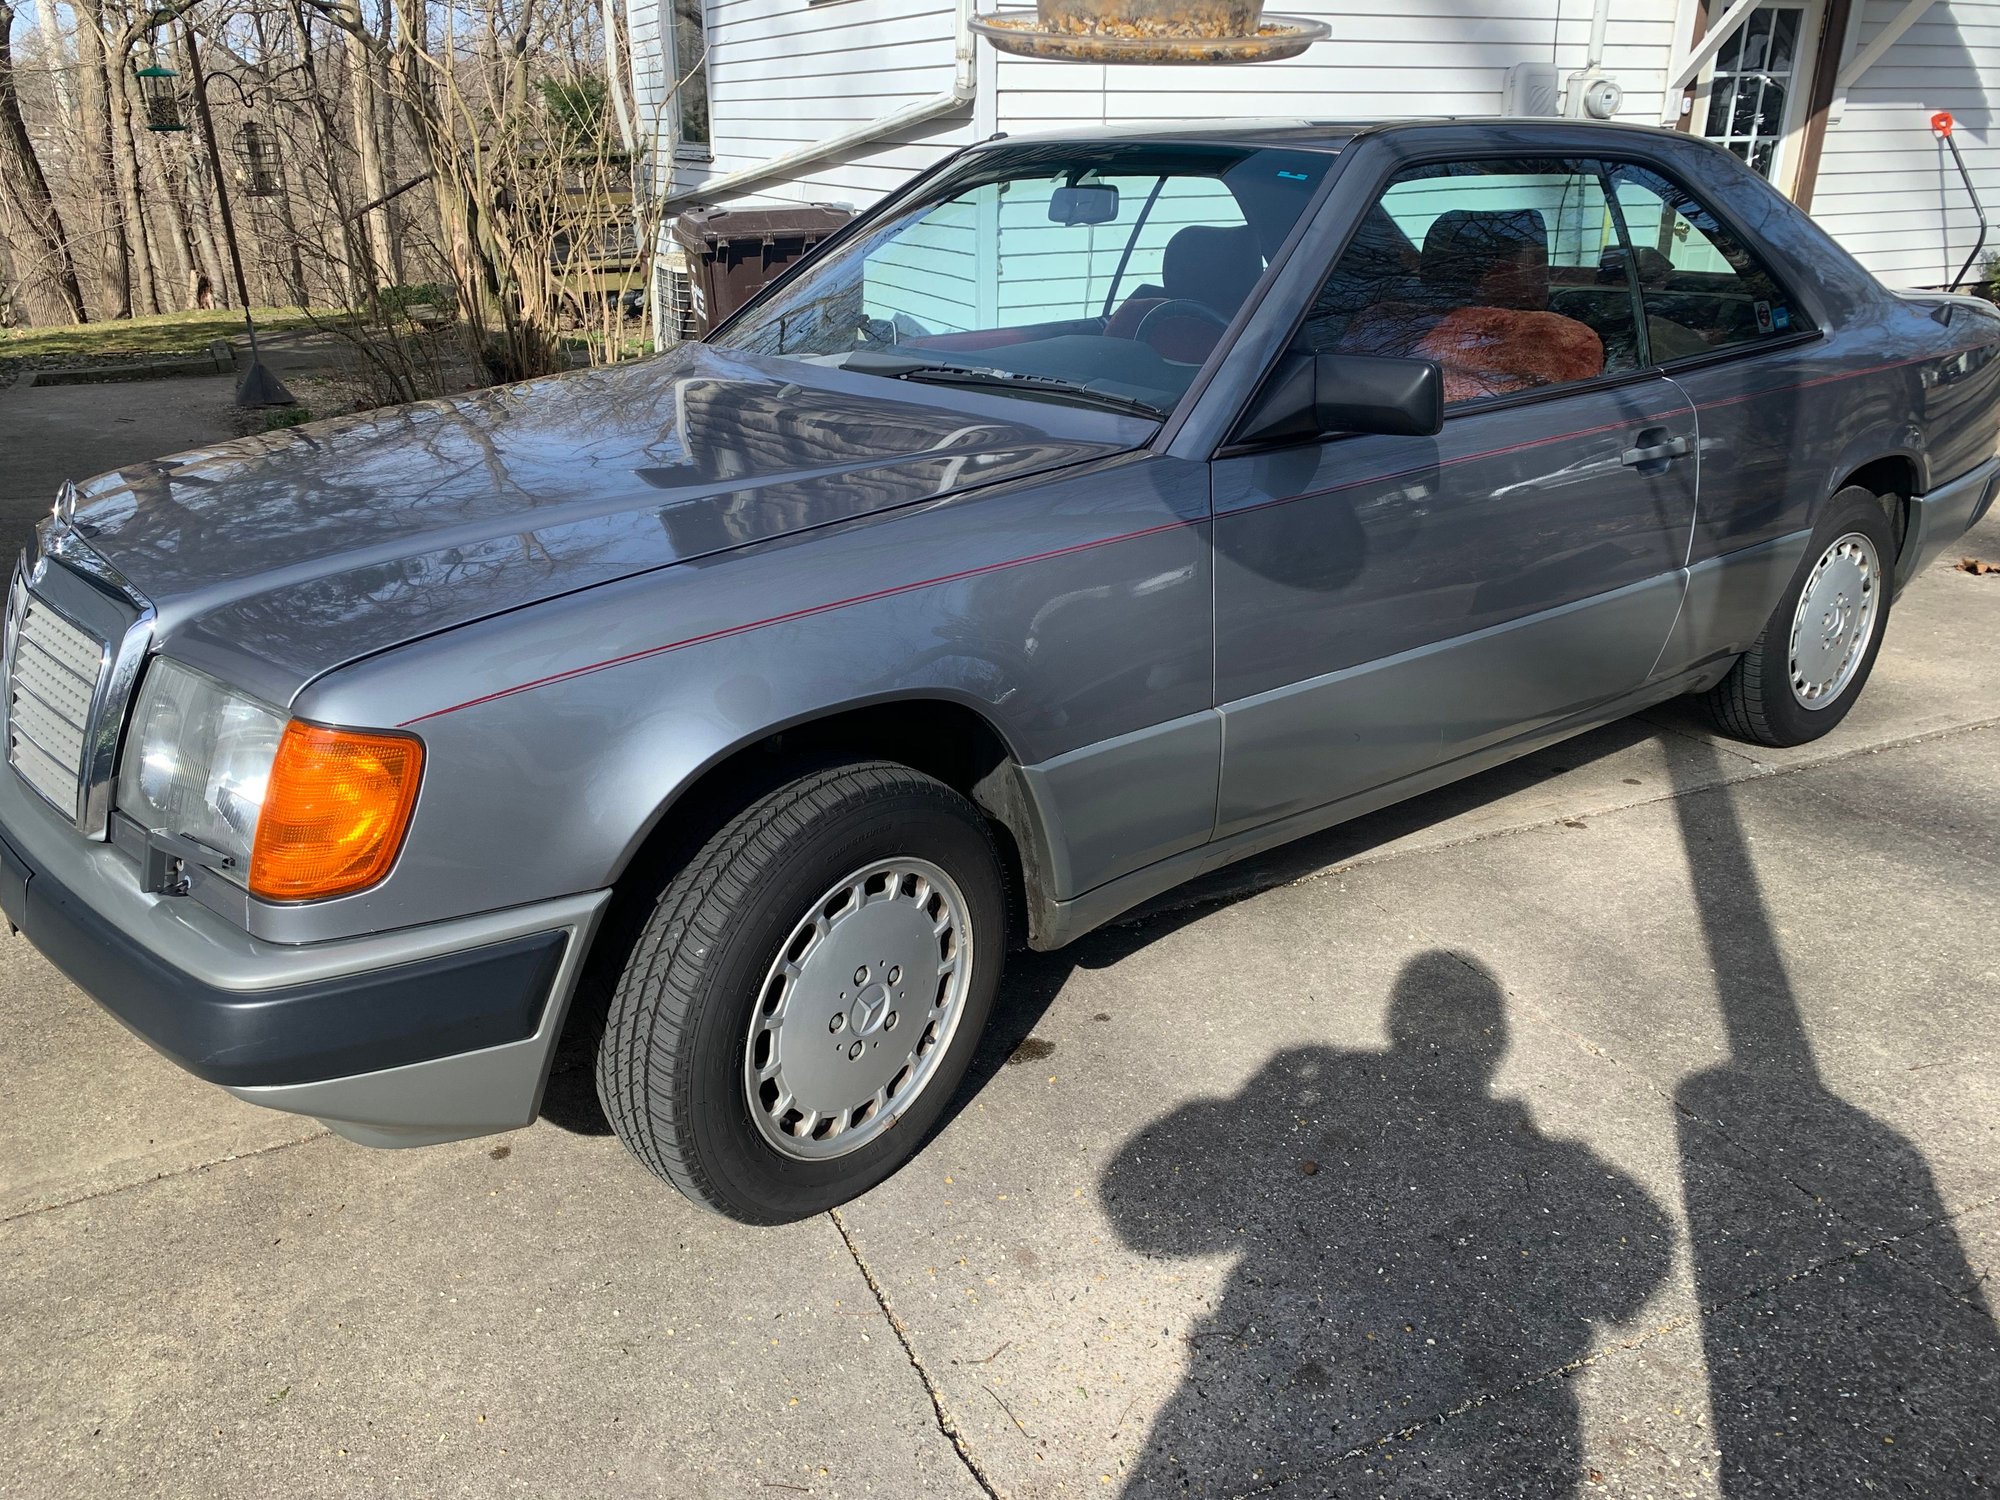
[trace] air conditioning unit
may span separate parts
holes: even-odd
[[[1560,73],[1551,62],[1521,62],[1510,67],[1506,76],[1502,113],[1511,117],[1546,117],[1560,115]]]
[[[701,327],[695,305],[696,287],[689,271],[685,254],[680,246],[671,242],[657,259],[653,305],[656,348],[663,349],[698,336]]]

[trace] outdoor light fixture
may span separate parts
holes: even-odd
[[[178,75],[174,70],[155,63],[136,72],[148,130],[152,132],[181,132],[187,128],[181,116],[180,103],[175,81]]]

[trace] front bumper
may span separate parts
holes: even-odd
[[[1915,577],[1937,559],[1985,515],[2000,488],[2000,457],[1995,458],[1923,495],[1911,497],[1909,527],[1896,565],[1895,586],[1898,593]]]
[[[516,1128],[535,1119],[553,1050],[588,944],[609,893],[599,891],[451,921],[336,941],[290,946],[254,939],[188,899],[141,892],[131,860],[107,843],[82,839],[0,766],[0,909],[55,965],[131,1030],[185,1069],[253,1103],[318,1117],[347,1137],[375,1145],[416,1145]]]

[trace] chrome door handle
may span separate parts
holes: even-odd
[[[1689,440],[1683,436],[1676,436],[1664,442],[1648,446],[1635,447],[1624,450],[1621,456],[1621,463],[1626,466],[1636,466],[1652,462],[1667,460],[1687,454],[1690,450]]]

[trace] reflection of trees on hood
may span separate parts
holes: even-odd
[[[772,379],[742,362],[697,349],[640,366],[597,371],[301,428],[133,468],[92,484],[81,519],[105,559],[156,600],[243,580],[245,597],[219,605],[215,627],[271,661],[318,655],[309,638],[336,631],[360,651],[634,573],[950,494],[968,485],[1023,475],[1097,451],[1031,430],[897,398],[804,388]]]

